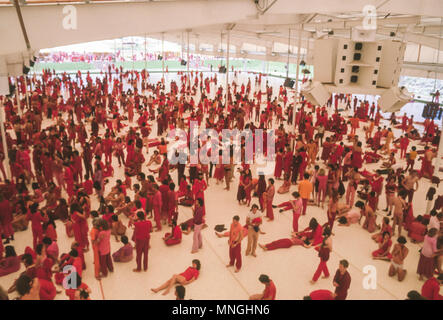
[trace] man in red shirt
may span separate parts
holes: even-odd
[[[137,214],[137,221],[134,222],[135,229],[134,231],[134,235],[136,247],[136,256],[137,268],[132,270],[135,272],[141,272],[141,266],[142,254],[143,256],[143,267],[145,272],[148,267],[148,253],[150,236],[150,232],[152,232],[152,225],[150,221],[145,219],[145,214],[140,210]]]
[[[439,294],[441,284],[443,283],[443,274],[439,274],[438,278],[433,277],[427,280],[422,287],[421,292],[422,296],[430,300],[443,300],[443,296]]]
[[[349,287],[350,287],[351,279],[349,272],[347,270],[349,264],[347,260],[341,260],[339,266],[339,267],[334,277],[333,282],[334,287],[336,287],[335,291],[336,297],[335,295],[335,300],[344,300],[346,299]]]
[[[275,300],[276,294],[276,288],[274,282],[266,275],[262,274],[259,278],[259,281],[265,285],[265,288],[262,294],[255,294],[251,296],[250,295],[250,300]]]
[[[334,300],[336,295],[336,294],[328,290],[315,290],[308,295],[303,298],[305,300]]]

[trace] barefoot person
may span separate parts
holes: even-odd
[[[162,295],[167,295],[171,289],[175,284],[184,285],[191,283],[197,279],[199,275],[199,271],[201,267],[200,261],[195,258],[192,262],[192,266],[187,268],[183,273],[179,274],[175,274],[167,281],[158,288],[154,288],[150,289],[155,293],[160,292],[158,291],[165,290]]]
[[[391,255],[392,256],[391,260],[391,264],[389,270],[389,276],[392,277],[397,274],[398,281],[402,281],[405,277],[407,272],[403,265],[404,261],[407,256],[409,252],[408,248],[405,245],[407,241],[405,237],[401,236],[397,240],[397,244],[394,245]]]
[[[225,267],[230,267],[236,265],[235,273],[239,272],[242,265],[241,251],[242,231],[242,227],[239,222],[240,218],[237,215],[233,217],[233,221],[230,228],[230,233],[228,242],[229,246],[229,251],[230,263]]]

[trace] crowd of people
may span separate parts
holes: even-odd
[[[193,247],[184,249],[195,254],[204,248],[202,230],[207,228],[206,215],[210,213],[204,195],[211,190],[209,185],[224,183],[226,191],[236,185],[239,210],[249,212],[244,219],[235,213],[228,232],[216,229],[217,237],[228,237],[227,267],[239,273],[242,268],[242,239],[247,239],[246,256],[257,257],[257,246],[267,251],[298,246],[318,251],[319,265],[312,273],[311,283],[316,283],[321,275],[330,276],[327,263],[333,250],[333,238],[337,227],[359,225],[368,231],[375,242],[372,258],[390,262],[385,272],[401,281],[408,275],[403,263],[408,257],[407,241],[423,244],[415,272],[425,281],[421,293],[411,293],[409,298],[442,299],[437,290],[442,282],[443,196],[437,194],[437,185],[425,190],[420,181],[439,182],[438,171],[433,165],[441,132],[431,119],[416,125],[412,116],[391,117],[391,126],[386,126],[379,107],[351,95],[333,94],[325,106],[315,106],[302,97],[294,103],[285,87],[274,88],[267,83],[262,92],[262,75],[257,75],[240,84],[236,73],[227,91],[218,82],[216,73],[206,77],[201,73],[179,73],[179,81],[152,83],[148,71],[118,71],[116,76],[109,71],[96,79],[79,72],[73,76],[45,70],[41,77],[23,78],[16,84],[21,95],[17,106],[17,96],[2,97],[5,116],[7,158],[1,147],[0,224],[2,239],[0,246],[0,276],[16,273],[15,283],[1,285],[21,299],[54,299],[63,289],[70,300],[90,300],[91,288],[81,280],[86,267],[93,268],[96,279],[101,281],[114,271],[115,263],[129,263],[135,259],[134,273],[147,272],[151,240],[156,232],[161,232],[166,247],[180,245],[183,235],[193,233]],[[225,129],[275,130],[275,167],[272,175],[253,174],[255,165],[245,162],[246,144],[243,138],[238,145],[220,145],[215,150],[205,147],[209,140],[197,142],[198,150],[221,155],[228,148],[230,161],[226,163],[169,163],[170,155],[186,150],[186,146],[173,149],[167,135],[172,129],[179,128],[189,133],[191,121],[220,133]],[[305,299],[322,300],[347,298],[351,282],[349,257],[341,260],[332,281],[335,291],[319,290],[311,292]],[[177,299],[184,299],[184,286],[199,279],[200,272],[204,272],[205,262],[193,258],[191,266],[151,291],[168,294],[174,286]],[[291,236],[263,244],[259,243],[264,223],[272,223],[276,207],[282,213],[292,210]],[[275,299],[279,292],[268,275],[261,274],[259,280],[265,287],[264,293],[252,295],[251,299]],[[58,252],[56,220],[64,223],[66,235],[73,239],[69,252]],[[23,252],[17,253],[14,246],[16,232],[32,233],[32,241]],[[299,228],[299,217],[309,215],[313,205],[324,211],[323,220],[311,218],[306,228]],[[414,202],[428,200],[426,212],[414,212]],[[192,208],[192,219],[183,220],[181,206]],[[113,238],[123,243],[121,248],[113,254],[110,243]],[[380,163],[379,169],[373,172],[365,170],[365,163]],[[281,204],[273,203],[276,192],[289,198]],[[87,266],[85,256],[89,251],[93,257],[93,265]],[[242,154],[240,163],[233,162],[236,149]],[[379,207],[384,187],[386,209]],[[422,135],[416,130],[419,124],[425,127]],[[75,287],[66,286],[66,279],[76,283]],[[269,150],[265,140],[264,155]],[[362,128],[365,136],[358,135]]]

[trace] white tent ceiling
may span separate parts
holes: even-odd
[[[439,49],[443,50],[443,1],[439,0],[284,0],[185,0],[141,1],[89,1],[83,2],[68,0],[59,1],[43,0],[20,0],[20,8],[30,45],[33,50],[99,40],[105,40],[130,36],[146,36],[187,45],[187,36],[194,49],[198,52],[204,47],[212,46],[211,54],[226,47],[226,32],[230,28],[230,42],[235,48],[233,56],[274,61],[287,61],[288,40],[290,39],[291,62],[296,62],[297,45],[301,36],[300,44],[302,57],[309,62],[309,53],[314,45],[314,41],[318,36],[329,37],[349,38],[352,27],[361,26],[365,18],[363,12],[364,6],[371,5],[377,8],[377,39],[390,38],[408,42],[402,74],[426,77],[434,77],[437,69],[439,78],[443,78],[443,54],[439,54]],[[6,56],[7,60],[27,50],[16,10],[12,2],[0,0],[0,56]],[[63,29],[64,9],[66,5],[74,5],[77,18],[77,28],[73,30]],[[327,35],[332,31],[334,35]]]

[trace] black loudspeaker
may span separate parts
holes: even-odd
[[[363,44],[361,42],[357,42],[356,44],[355,42],[355,50],[362,50],[362,48]]]
[[[16,85],[14,84],[9,83],[9,95],[5,95],[8,97],[12,97],[14,94],[16,89]]]
[[[354,53],[354,59],[352,60],[357,61],[359,61],[361,58],[361,54],[359,53]]]
[[[295,83],[295,81],[289,78],[286,78],[284,83],[284,87],[290,88],[294,88],[293,87]]]
[[[352,72],[354,73],[358,73],[359,71],[359,66],[352,66]]]
[[[220,66],[219,69],[219,73],[226,73],[227,71],[227,70],[225,66]]]
[[[27,75],[29,73],[30,69],[30,68],[25,65],[23,65],[23,69],[22,70],[23,74]]]
[[[350,80],[352,84],[353,83],[356,83],[358,80],[358,76],[354,75],[352,75]]]
[[[188,65],[187,64],[187,61],[186,61],[182,59],[181,61],[181,65],[184,66]]]

